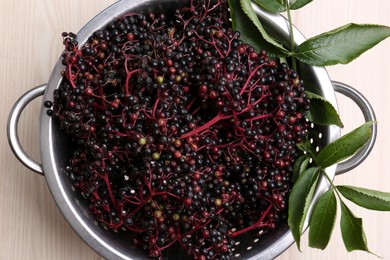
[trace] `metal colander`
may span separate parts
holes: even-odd
[[[45,176],[49,187],[54,199],[65,218],[82,239],[94,250],[106,259],[142,259],[147,258],[147,254],[132,244],[132,235],[127,232],[120,232],[116,233],[99,225],[94,216],[88,214],[88,204],[80,194],[72,186],[70,179],[65,175],[63,170],[72,153],[69,142],[50,117],[46,115],[46,110],[42,104],[40,123],[40,144],[42,163],[38,163],[31,159],[24,151],[19,142],[17,134],[17,128],[19,117],[25,106],[38,96],[44,95],[43,100],[52,100],[52,92],[60,86],[62,80],[61,73],[63,66],[59,59],[47,84],[32,89],[19,99],[11,111],[8,123],[8,138],[12,149],[18,159],[28,168]],[[237,259],[273,259],[287,249],[294,241],[287,223],[280,223],[276,229],[260,236],[260,232],[255,230],[236,238],[233,257]],[[114,4],[99,14],[81,29],[77,38],[80,46],[84,44],[92,33],[108,24],[113,19],[128,11],[143,12],[149,11],[169,13],[181,6],[186,5],[190,1],[174,0],[123,0]],[[335,93],[337,91],[353,99],[361,109],[367,121],[376,119],[369,102],[358,92],[349,86],[336,82],[331,82],[325,69],[299,64],[299,74],[304,81],[307,89],[324,97],[337,108]],[[256,12],[266,28],[275,37],[289,43],[289,28],[287,22],[282,16],[268,13],[254,6]],[[332,178],[338,173],[343,173],[355,167],[363,161],[372,149],[376,136],[376,128],[375,124],[372,128],[372,137],[368,144],[356,155],[348,161],[328,169],[328,175]],[[340,137],[340,128],[333,126],[313,128],[316,134],[310,137],[313,144],[319,149],[330,142]],[[176,247],[164,250],[164,258],[169,259],[185,259],[189,257]],[[328,188],[326,181],[322,179],[317,188],[314,200]],[[305,39],[301,33],[295,29],[296,44],[302,43]]]

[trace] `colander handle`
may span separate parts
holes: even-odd
[[[7,135],[9,144],[14,154],[21,163],[31,170],[39,174],[43,175],[43,170],[41,164],[32,159],[24,150],[20,143],[17,131],[20,116],[26,106],[36,98],[43,95],[46,88],[46,84],[43,84],[32,89],[27,92],[16,101],[10,112],[7,125]],[[340,82],[332,81],[333,87],[335,91],[344,95],[353,100],[358,105],[362,112],[366,121],[376,121],[375,113],[369,101],[358,91],[350,86]],[[352,157],[344,162],[338,164],[336,171],[336,175],[347,172],[355,168],[365,160],[371,151],[375,143],[377,134],[377,125],[373,124],[371,127],[372,133],[371,137],[367,144]]]
[[[12,108],[10,112],[7,124],[7,135],[9,144],[13,152],[19,161],[28,168],[33,171],[43,176],[43,170],[41,164],[32,159],[24,150],[20,142],[17,130],[20,116],[26,106],[32,101],[36,98],[43,95],[46,88],[46,84],[35,87],[30,90],[20,97],[16,102]]]
[[[366,122],[371,121],[376,121],[376,117],[373,109],[371,105],[367,99],[358,91],[350,86],[340,82],[332,81],[333,87],[335,91],[346,96],[354,101],[358,106],[362,112]],[[336,175],[342,174],[349,171],[353,169],[363,162],[367,157],[371,151],[375,143],[377,135],[377,125],[373,124],[371,127],[372,134],[367,144],[353,156],[347,160],[341,163],[339,163],[336,169]]]

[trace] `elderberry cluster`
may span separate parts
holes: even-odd
[[[161,257],[164,250],[174,244],[178,244],[195,259],[229,259],[233,254],[234,238],[255,229],[266,231],[274,229],[281,220],[285,220],[288,196],[291,189],[292,166],[299,153],[296,146],[306,135],[309,126],[301,112],[310,108],[302,83],[297,74],[285,64],[269,59],[265,51],[258,52],[240,40],[240,34],[231,30],[226,1],[218,0],[212,5],[206,0],[193,0],[189,7],[180,8],[172,16],[154,13],[127,13],[93,34],[84,46],[78,46],[76,34],[63,33],[65,50],[63,55],[64,81],[54,93],[54,101],[45,103],[59,126],[74,142],[74,153],[65,170],[73,182],[74,187],[80,191],[89,203],[89,210],[101,224],[116,231],[124,229],[136,234],[134,242],[152,257]]]

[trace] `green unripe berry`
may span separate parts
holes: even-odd
[[[156,152],[155,151],[152,155],[152,159],[154,160],[158,160],[160,157],[160,153]]]
[[[158,84],[162,84],[164,81],[164,77],[162,76],[158,76],[156,77],[156,81]]]
[[[138,139],[138,144],[141,145],[145,145],[147,141],[146,138],[142,137]]]

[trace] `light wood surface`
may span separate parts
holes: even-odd
[[[19,0],[0,0],[0,109],[2,127],[0,127],[1,144],[0,171],[0,260],[39,259],[46,260],[53,259],[60,260],[71,259],[94,260],[101,259],[74,233],[57,208],[48,189],[45,178],[34,173],[22,166],[13,155],[8,146],[5,127],[10,108],[23,93],[35,86],[47,82],[52,69],[62,50],[61,39],[61,32],[66,31],[76,32],[96,14],[114,2],[114,0]],[[390,141],[390,70],[389,66],[390,48],[390,38],[349,65],[329,67],[328,71],[331,78],[354,86],[368,98],[375,109],[379,125],[379,131],[376,144],[369,158],[361,165],[351,172],[336,178],[336,183],[353,185],[382,190],[390,191],[389,157]],[[350,22],[386,24],[390,27],[390,2],[386,0],[365,1],[359,0],[317,0],[303,9],[293,13],[295,24],[307,37],[332,29]],[[356,215],[363,218],[370,250],[386,259],[390,259],[390,213],[368,211],[351,205]],[[360,252],[347,253],[343,245],[338,225],[333,238],[325,251],[311,249],[307,247],[307,235],[304,236],[302,254],[293,246],[280,256],[278,260],[299,259],[376,259],[375,256]],[[19,135],[26,150],[34,158],[39,160],[38,124],[41,102],[39,99],[30,104],[20,119]],[[362,123],[363,119],[356,105],[348,99],[338,96],[340,113],[348,131]]]

